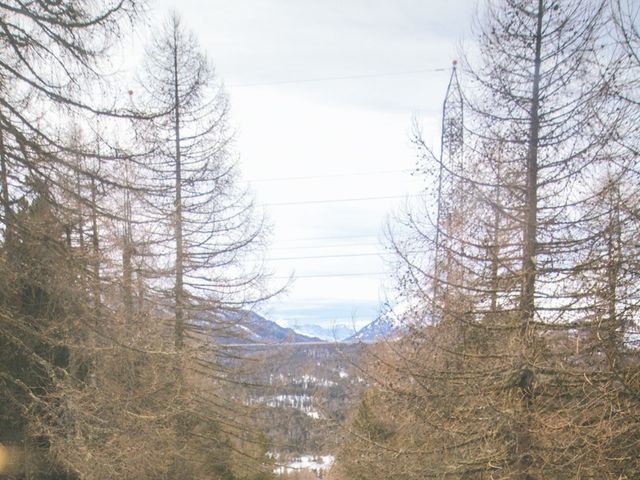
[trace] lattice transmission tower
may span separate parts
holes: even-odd
[[[437,186],[437,201],[436,230],[434,242],[434,272],[433,291],[434,307],[442,279],[442,254],[443,244],[448,243],[447,238],[452,220],[453,209],[455,208],[451,201],[453,191],[459,187],[457,180],[462,176],[464,157],[464,102],[457,72],[457,61],[454,60],[442,108],[442,115],[441,138]]]

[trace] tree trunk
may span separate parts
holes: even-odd
[[[8,175],[6,163],[6,156],[3,133],[0,128],[0,179],[2,190],[2,195],[1,200],[3,205],[3,209],[5,229],[5,236],[4,240],[5,246],[11,244],[12,240],[12,231],[13,227],[12,222],[12,210],[11,212],[8,184]]]
[[[98,226],[97,197],[97,188],[95,179],[92,175],[91,182],[91,218],[92,240],[92,249],[93,289],[94,312],[96,320],[98,320],[100,316],[101,304],[100,266],[100,250]]]
[[[183,278],[184,266],[182,211],[182,180],[181,157],[180,116],[180,108],[178,68],[178,49],[177,28],[174,28],[174,35],[173,53],[174,69],[174,111],[175,122],[174,126],[175,140],[175,240],[176,244],[175,287],[175,331],[174,336],[175,346],[177,350],[181,350],[184,345],[184,282]]]
[[[523,233],[522,283],[520,301],[523,366],[523,372],[528,372],[531,376],[526,388],[522,388],[522,423],[520,429],[516,433],[516,475],[519,480],[530,480],[534,478],[528,473],[533,459],[531,449],[531,385],[535,379],[532,372],[527,364],[527,357],[532,334],[532,324],[535,312],[535,296],[537,237],[538,165],[540,89],[540,84],[542,29],[544,10],[543,0],[538,0],[534,64],[531,100],[530,123],[527,152],[525,221]]]
[[[173,47],[174,127],[175,151],[175,211],[174,209],[176,259],[175,270],[175,310],[174,343],[178,355],[175,364],[176,385],[178,394],[181,394],[184,387],[182,360],[180,354],[184,347],[184,307],[185,297],[183,276],[184,272],[183,218],[182,191],[181,139],[179,81],[178,52],[179,41],[177,24],[174,23],[173,36]],[[174,479],[179,480],[188,478],[185,468],[184,449],[187,437],[185,414],[182,412],[176,416],[176,447],[171,475]],[[175,16],[172,21],[176,22]]]

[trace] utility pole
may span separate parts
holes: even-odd
[[[437,188],[437,200],[436,229],[434,243],[433,305],[435,308],[441,285],[441,254],[446,241],[448,226],[451,220],[452,206],[444,203],[443,198],[449,198],[446,190],[450,190],[453,184],[450,176],[450,172],[461,172],[463,167],[464,123],[464,105],[462,93],[457,73],[457,61],[454,59],[442,109],[442,119],[440,153],[438,161],[439,165]]]

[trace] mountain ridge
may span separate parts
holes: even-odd
[[[316,343],[372,343],[393,338],[399,334],[400,329],[392,320],[386,317],[379,317],[358,330],[341,325],[330,328],[309,324],[291,327],[283,327],[255,312],[246,310],[228,310],[207,315],[194,322],[193,326],[204,332],[208,332],[215,341],[221,345],[242,344],[250,345],[255,344],[293,344]]]
[[[342,324],[329,327],[325,327],[315,324],[304,324],[302,325],[295,325],[291,328],[295,331],[303,335],[315,337],[332,342],[341,342],[358,332],[355,328],[351,328]]]
[[[193,326],[199,330],[211,336],[214,341],[222,345],[241,344],[280,344],[322,342],[322,339],[298,333],[290,328],[283,327],[272,321],[252,311],[242,310],[226,310],[221,312],[205,314],[197,320],[193,322]]]
[[[383,316],[376,319],[365,326],[346,339],[347,342],[351,342],[374,343],[378,341],[387,340],[394,338],[400,333],[398,325],[392,320]]]

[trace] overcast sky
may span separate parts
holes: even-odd
[[[360,327],[374,319],[385,296],[393,296],[393,285],[388,279],[389,266],[384,262],[382,230],[387,217],[403,203],[402,196],[415,194],[421,187],[420,180],[410,174],[416,165],[416,154],[409,141],[413,117],[418,118],[428,143],[437,147],[441,105],[452,62],[469,30],[475,2],[471,0],[187,0],[175,2],[160,0],[153,11],[159,17],[173,9],[181,15],[186,26],[195,31],[230,95],[233,123],[237,132],[236,148],[244,178],[249,180],[258,204],[264,209],[273,228],[268,256],[277,284],[293,273],[295,278],[287,293],[261,307],[262,314],[284,325],[312,323],[327,326],[345,324]]]

